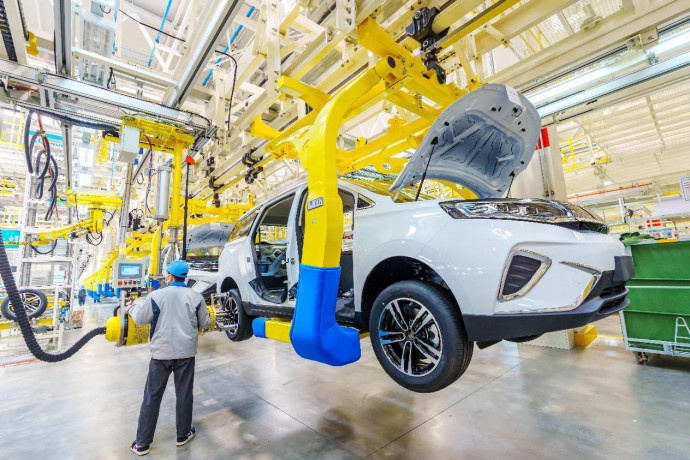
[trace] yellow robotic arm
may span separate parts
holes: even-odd
[[[102,232],[105,218],[104,213],[105,210],[118,210],[121,204],[121,199],[119,196],[93,193],[76,193],[68,189],[66,199],[67,206],[82,207],[89,207],[89,215],[87,219],[77,223],[46,231],[37,233],[31,241],[25,244],[36,246],[47,245],[60,238],[76,238],[84,235],[88,233],[98,233]]]

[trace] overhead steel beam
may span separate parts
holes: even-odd
[[[72,76],[72,21],[73,13],[71,0],[54,0],[55,47],[55,58],[57,66],[57,72],[62,75]]]
[[[111,67],[116,71],[128,74],[137,79],[152,83],[159,86],[166,88],[175,84],[175,80],[150,69],[145,69],[114,59],[76,47],[72,50],[75,56],[81,57],[86,59],[90,62],[101,64]]]
[[[245,2],[238,0],[224,0],[219,6],[217,2],[208,2],[207,6],[202,13],[201,18],[210,18],[206,24],[201,24],[197,26],[185,54],[177,66],[174,78],[179,82],[165,93],[164,103],[171,107],[180,106],[189,95],[200,75],[206,70],[206,66],[214,51],[217,44],[231,25],[235,17]]]
[[[646,83],[650,83],[656,87],[661,77],[665,77],[663,84],[667,85],[686,80],[690,74],[690,51],[656,64],[615,79],[587,90],[583,91],[538,108],[539,115],[544,119],[542,124],[548,124],[551,116],[562,121],[592,110],[601,107],[601,99]],[[638,91],[633,91],[636,97],[644,92]],[[610,106],[611,101],[605,103]],[[645,87],[645,92],[650,88]],[[626,98],[631,97],[627,94]]]
[[[137,115],[142,115],[180,126],[192,128],[198,131],[208,131],[211,127],[209,121],[198,115],[188,112],[179,110],[112,91],[93,85],[77,81],[63,76],[42,72],[30,67],[4,60],[0,60],[0,78],[7,78],[12,82],[19,82],[26,86],[37,89],[39,94],[46,94],[48,101],[55,101],[64,107],[71,104],[62,97],[57,98],[54,96],[65,96],[76,99],[76,116],[83,112],[84,117],[110,119],[120,119],[117,109],[128,114]],[[30,101],[23,101],[29,105],[37,103]],[[16,103],[24,102],[17,99]],[[51,103],[48,108],[54,108]]]
[[[503,44],[505,44],[511,39],[517,36],[522,32],[531,28],[571,5],[577,2],[577,0],[551,0],[548,2],[531,2],[521,6],[518,10],[501,18],[491,25],[502,35],[504,41],[497,40],[488,32],[488,28],[483,28],[478,31],[475,36],[476,46],[476,55],[480,56]]]
[[[645,30],[671,21],[681,16],[690,14],[690,4],[685,0],[674,0],[666,3],[657,1],[648,9],[643,11],[634,11],[622,10],[605,18],[596,26],[587,30],[582,30],[552,45],[489,77],[488,81],[508,84],[522,90],[542,80],[546,77],[578,65],[584,61],[595,59],[612,49],[624,45],[626,41]]]

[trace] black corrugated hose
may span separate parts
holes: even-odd
[[[106,332],[106,327],[99,327],[90,331],[77,341],[74,345],[64,352],[55,354],[45,352],[37,341],[23,305],[8,259],[1,233],[0,236],[0,274],[14,311],[23,336],[26,343],[33,356],[42,361],[49,362],[57,362],[62,361],[72,356],[84,346],[89,341],[93,338]]]

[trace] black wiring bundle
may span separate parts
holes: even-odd
[[[34,111],[30,110],[28,114],[24,128],[24,141],[26,162],[29,173],[34,175],[36,182],[34,192],[35,198],[42,199],[45,190],[49,190],[49,206],[44,218],[47,221],[51,219],[56,209],[57,201],[57,182],[59,171],[57,163],[51,152],[49,140],[45,131],[43,130],[39,114],[39,129],[35,130],[32,136],[29,138]],[[34,163],[33,155],[35,144],[37,139],[41,140],[43,149],[39,150]],[[48,177],[50,174],[50,183],[46,189],[45,182]],[[42,162],[45,157],[45,163]],[[31,246],[35,251],[35,247]]]

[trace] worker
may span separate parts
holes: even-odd
[[[78,303],[80,307],[83,307],[85,303],[86,299],[87,292],[84,286],[82,286],[79,291],[78,294]]]
[[[197,431],[192,425],[193,385],[198,336],[198,330],[210,327],[211,321],[203,296],[187,287],[184,281],[188,274],[189,268],[188,263],[177,259],[168,266],[166,279],[167,287],[150,293],[143,302],[135,303],[128,312],[134,322],[139,325],[150,324],[150,339],[151,357],[144,395],[139,417],[136,438],[130,449],[138,455],[146,455],[153,440],[161,403],[169,375],[173,372],[177,402],[176,410],[177,446],[185,445],[195,437]]]

